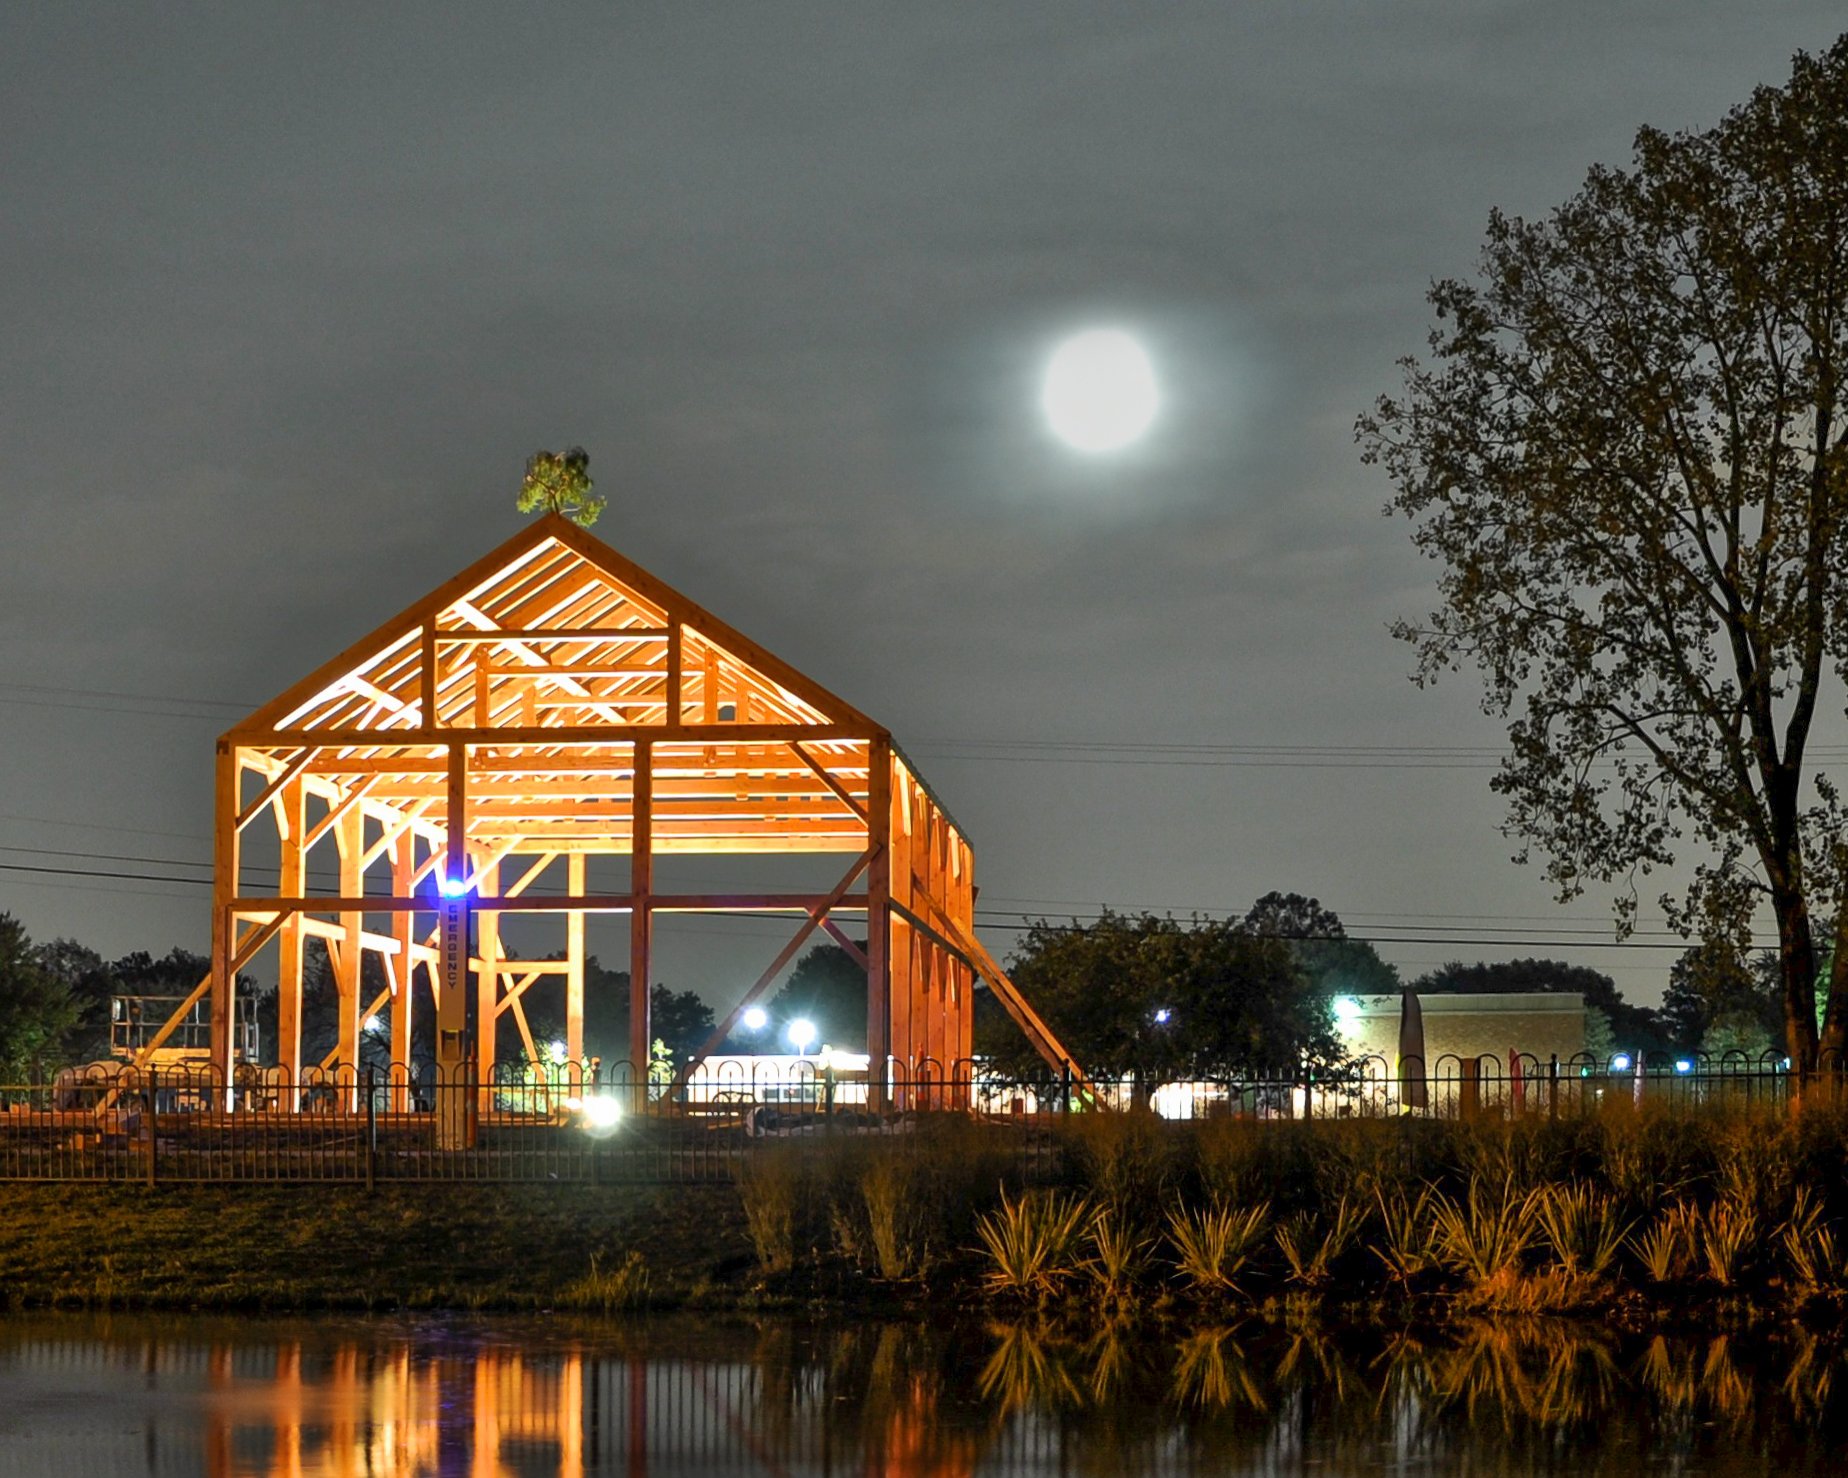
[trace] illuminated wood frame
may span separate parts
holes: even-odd
[[[974,855],[965,836],[884,728],[562,517],[547,515],[227,731],[216,754],[212,971],[173,1020],[210,991],[214,1066],[228,1078],[235,976],[273,942],[280,990],[278,1058],[293,1083],[301,1070],[300,1005],[304,940],[322,939],[335,969],[340,1028],[328,1063],[357,1063],[362,1025],[372,1014],[388,1017],[393,1061],[410,1061],[411,1000],[421,975],[435,1002],[438,1071],[492,1076],[495,1033],[464,1031],[472,976],[478,1022],[511,1012],[534,1053],[521,996],[546,973],[566,976],[567,1055],[581,1060],[586,913],[630,916],[630,1060],[638,1072],[648,1057],[654,916],[711,910],[800,915],[797,932],[680,1075],[681,1081],[819,929],[864,961],[868,984],[869,1055],[901,1083],[943,1077],[970,1057],[974,978],[983,977],[1050,1064],[1065,1068],[1070,1058],[974,936]],[[851,864],[829,893],[675,894],[654,889],[653,858],[672,853],[844,853]],[[563,960],[507,960],[499,943],[501,914],[540,911],[567,916]],[[436,884],[465,889],[480,941],[444,963]],[[245,887],[244,836],[253,825],[270,829],[281,861],[274,889]],[[613,895],[586,892],[586,858],[601,853],[631,857],[629,888]],[[330,840],[338,865],[335,891],[317,894],[308,884],[308,856]],[[371,1003],[361,998],[365,952],[381,957],[388,990]],[[835,916],[865,917],[863,953]],[[392,1085],[392,1109],[409,1108],[402,1081]],[[534,891],[562,870],[563,891]]]

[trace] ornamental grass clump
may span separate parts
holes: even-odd
[[[1030,1191],[1013,1201],[1003,1192],[1000,1208],[977,1221],[976,1234],[989,1262],[983,1281],[990,1291],[1040,1301],[1058,1293],[1079,1267],[1081,1250],[1096,1213],[1088,1201],[1054,1192]]]
[[[1082,1265],[1100,1295],[1108,1302],[1121,1304],[1132,1299],[1139,1283],[1149,1267],[1154,1242],[1126,1217],[1107,1208],[1099,1211],[1089,1229],[1089,1254]]]
[[[807,1243],[804,1235],[810,1199],[807,1168],[797,1147],[781,1147],[746,1157],[738,1182],[748,1233],[762,1268],[769,1273],[788,1270],[793,1264],[798,1245]]]
[[[1431,1214],[1439,1263],[1478,1287],[1518,1275],[1522,1258],[1535,1237],[1534,1193],[1517,1194],[1507,1180],[1492,1190],[1481,1176],[1472,1177],[1461,1203],[1438,1193],[1431,1199]]]
[[[1683,1280],[1691,1272],[1695,1256],[1699,1215],[1696,1209],[1686,1203],[1675,1203],[1658,1215],[1644,1231],[1633,1239],[1633,1248],[1646,1275],[1655,1285],[1664,1286]]]
[[[1331,1213],[1319,1218],[1308,1213],[1300,1213],[1278,1224],[1276,1231],[1277,1243],[1289,1267],[1291,1280],[1309,1288],[1321,1288],[1331,1280],[1334,1264],[1355,1241],[1367,1219],[1363,1203],[1344,1195],[1336,1199]]]
[[[1425,1186],[1413,1197],[1402,1191],[1376,1192],[1380,1232],[1372,1250],[1385,1266],[1389,1277],[1396,1283],[1408,1284],[1439,1264],[1439,1245],[1431,1213],[1434,1191]]]
[[[903,1154],[889,1154],[876,1158],[860,1179],[860,1189],[874,1262],[880,1277],[890,1280],[909,1279],[923,1272],[929,1261],[932,1225],[930,1189],[923,1166]]]
[[[1739,1282],[1756,1241],[1759,1224],[1756,1212],[1749,1204],[1730,1198],[1725,1198],[1711,1205],[1699,1222],[1699,1249],[1708,1276],[1722,1288],[1732,1288]]]
[[[1535,1196],[1532,1208],[1559,1269],[1570,1278],[1583,1275],[1600,1279],[1610,1270],[1635,1221],[1623,1217],[1614,1199],[1581,1182],[1544,1186]]]
[[[1239,1292],[1237,1281],[1264,1240],[1270,1225],[1270,1207],[1267,1201],[1238,1210],[1216,1202],[1202,1208],[1173,1208],[1167,1215],[1167,1232],[1174,1251],[1176,1267],[1197,1293]]]
[[[1822,1210],[1810,1189],[1806,1186],[1796,1191],[1790,1216],[1781,1229],[1779,1239],[1788,1269],[1792,1289],[1805,1297],[1840,1291],[1848,1282],[1848,1251],[1838,1239],[1833,1228],[1825,1223]]]

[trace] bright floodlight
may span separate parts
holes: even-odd
[[[786,1030],[787,1038],[800,1054],[816,1041],[817,1029],[814,1023],[804,1018],[799,1018],[791,1021]]]
[[[439,874],[438,887],[440,893],[444,898],[457,899],[465,897],[468,891],[467,881],[463,878],[452,878],[445,874]]]
[[[1154,1021],[1158,1024],[1166,1024],[1170,1021],[1172,1013],[1169,1008],[1164,1007],[1156,1010],[1154,1014]]]
[[[1675,1066],[1676,1072],[1682,1074],[1691,1073],[1693,1069],[1693,1063],[1690,1059],[1684,1058],[1676,1059]]]
[[[593,1096],[583,1099],[580,1106],[581,1124],[586,1132],[597,1137],[601,1137],[613,1131],[621,1115],[621,1107],[615,1098]]]
[[[1632,1068],[1633,1060],[1628,1053],[1619,1053],[1612,1057],[1610,1064],[1613,1069],[1620,1071],[1624,1071]]]
[[[1152,424],[1159,408],[1159,394],[1151,360],[1141,345],[1127,333],[1112,329],[1097,329],[1078,334],[1059,345],[1048,364],[1042,387],[1041,405],[1051,429],[1063,442],[1081,452],[1100,453],[1119,450],[1138,440]]]
[[[1359,1002],[1353,998],[1343,997],[1335,1000],[1333,1004],[1333,1012],[1336,1019],[1342,1022],[1353,1022],[1361,1016],[1361,1007]]]
[[[763,1007],[752,1006],[744,1012],[742,1018],[742,1024],[747,1031],[756,1032],[763,1030],[768,1021],[767,1013]]]
[[[563,1064],[567,1059],[567,1044],[561,1040],[554,1040],[549,1045],[549,1054],[551,1061],[555,1064]]]

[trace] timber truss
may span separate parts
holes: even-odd
[[[510,1013],[537,1059],[524,1003],[529,992],[563,986],[567,1056],[582,1061],[587,914],[625,914],[629,922],[629,1058],[639,1084],[649,1057],[654,919],[669,912],[780,913],[797,922],[791,938],[715,1030],[704,1057],[820,930],[864,964],[868,981],[869,1057],[901,1082],[970,1054],[973,980],[982,976],[1051,1064],[1065,1067],[1068,1056],[974,936],[973,855],[967,840],[882,727],[568,521],[549,514],[229,730],[216,746],[212,971],[174,1019],[210,992],[214,1066],[230,1078],[232,1004],[238,973],[273,946],[280,993],[277,1055],[284,1082],[301,1081],[303,945],[323,941],[338,993],[338,1038],[326,1062],[356,1063],[367,1022],[389,1031],[392,1060],[411,1061],[412,998],[430,992],[437,1070],[491,1080],[497,1020]],[[827,892],[696,894],[656,889],[654,858],[674,853],[839,854],[843,869]],[[502,944],[501,921],[514,912],[562,916],[564,938],[556,959],[511,959]],[[628,885],[616,893],[588,889],[587,860],[603,853],[629,857]],[[366,999],[366,955],[379,958],[377,999]],[[877,1103],[888,1079],[874,1067],[870,1081]],[[409,1108],[401,1082],[392,1109]]]

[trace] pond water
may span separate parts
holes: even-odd
[[[1107,1328],[1082,1336],[1005,1323],[831,1325],[673,1317],[614,1324],[458,1319],[285,1320],[115,1317],[0,1318],[0,1474],[721,1475],[1673,1473],[1841,1473],[1848,1420],[1848,1360],[1840,1346],[1797,1335],[1682,1339],[1585,1337],[1542,1325],[1479,1324],[1433,1338],[1246,1327],[1154,1336]]]

